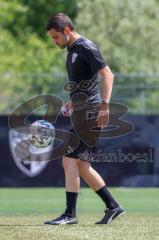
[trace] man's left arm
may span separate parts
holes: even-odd
[[[109,103],[111,96],[112,92],[113,84],[114,75],[113,74],[108,66],[105,67],[98,71],[102,77],[102,91],[101,95],[102,101],[101,107],[97,118],[98,127],[99,126],[103,127],[109,123]]]
[[[101,92],[102,96],[101,97],[104,102],[109,103],[111,96],[112,92],[113,84],[114,75],[113,74],[108,66],[105,67],[99,71],[99,72],[102,77],[103,82],[102,83],[102,94]]]

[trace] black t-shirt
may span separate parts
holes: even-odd
[[[89,40],[83,37],[81,37],[69,47],[67,48],[68,52],[66,66],[68,74],[69,82],[70,95],[71,99],[75,94],[83,93],[87,96],[89,101],[92,102],[97,101],[101,101],[100,97],[99,88],[98,71],[106,66],[106,64],[103,59],[103,58],[95,44]]]

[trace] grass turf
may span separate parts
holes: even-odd
[[[36,240],[49,239],[66,239],[70,240],[89,239],[95,240],[96,239],[118,240],[123,239],[128,240],[133,239],[138,240],[155,239],[159,239],[159,192],[157,188],[139,188],[135,189],[131,188],[112,188],[111,191],[117,200],[123,205],[126,210],[125,216],[120,219],[114,220],[110,225],[95,225],[93,224],[103,216],[104,205],[95,193],[87,188],[81,189],[78,200],[78,216],[79,224],[71,226],[51,226],[43,225],[43,222],[58,216],[62,212],[65,207],[65,190],[61,188],[51,188],[13,189],[0,189],[0,240],[8,239],[6,240],[17,239],[32,239]]]

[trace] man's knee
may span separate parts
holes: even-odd
[[[89,170],[91,166],[89,162],[83,161],[79,161],[78,167],[79,169],[80,176],[83,176],[88,173]]]

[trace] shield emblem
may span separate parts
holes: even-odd
[[[73,53],[72,56],[72,63],[74,63],[75,62],[78,55],[76,54],[78,53]]]
[[[41,173],[46,167],[48,164],[50,160],[49,158],[50,156],[50,151],[53,147],[54,143],[54,140],[52,144],[52,145],[42,149],[43,148],[37,148],[32,145],[29,146],[29,152],[28,149],[25,145],[25,140],[28,140],[28,135],[17,131],[13,129],[10,129],[9,132],[9,144],[13,158],[14,161],[17,166],[23,173],[29,177],[34,177]],[[24,144],[22,144],[20,149],[21,153],[23,156],[23,158],[19,158],[20,154],[16,154],[18,153],[15,151],[17,144],[18,144],[23,141],[24,143]],[[45,159],[41,159],[44,158],[45,155]]]

